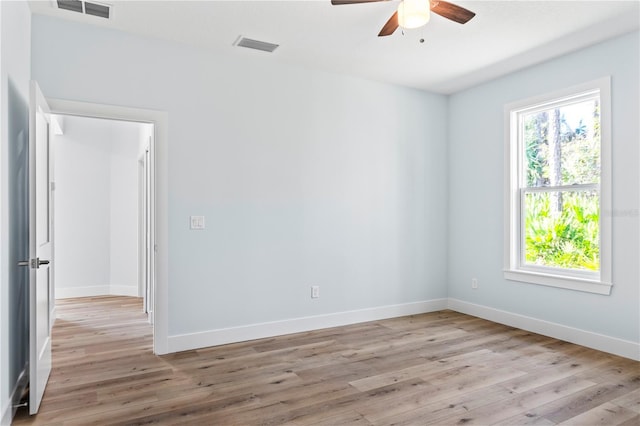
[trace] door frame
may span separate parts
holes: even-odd
[[[139,157],[138,162],[138,261],[138,295],[143,297],[143,311],[148,314],[148,321],[153,324],[153,316],[152,293],[150,287],[150,278],[152,274],[150,268],[151,250],[150,231],[151,221],[150,200],[151,190],[150,186],[151,182],[150,175],[150,147],[154,137],[150,137],[147,146]]]
[[[168,338],[168,162],[168,112],[161,111],[91,103],[50,98],[47,99],[52,114],[71,115],[154,124],[154,135],[150,151],[151,215],[151,269],[153,292],[153,352],[158,355],[169,353]]]

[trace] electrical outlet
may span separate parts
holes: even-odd
[[[477,278],[472,278],[471,283],[471,288],[474,289],[478,289],[478,282]]]
[[[311,298],[319,298],[320,296],[320,290],[319,286],[311,286]]]

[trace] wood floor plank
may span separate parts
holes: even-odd
[[[594,383],[570,377],[520,394],[514,394],[505,399],[473,409],[469,410],[461,415],[457,415],[444,420],[443,423],[448,424],[463,424],[476,425],[495,424],[517,415],[528,412],[527,410],[534,408],[556,399],[565,395],[571,395],[579,391],[593,386]]]
[[[491,386],[468,392],[458,390],[456,386],[447,384],[442,386],[436,386],[433,392],[420,395],[415,398],[408,398],[404,403],[400,402],[393,406],[389,406],[387,412],[375,412],[366,414],[366,418],[376,425],[410,426],[417,424],[444,424],[442,420],[457,415],[461,415],[475,408],[481,407],[510,397],[511,392],[499,386]]]
[[[640,388],[629,393],[625,394],[620,397],[613,400],[611,402],[622,407],[632,410],[640,414]]]
[[[598,425],[605,426],[610,426],[617,425],[636,417],[638,414],[633,411],[608,402],[603,404],[559,424],[565,426],[579,426],[590,425],[594,426]]]
[[[634,417],[624,422],[619,424],[618,426],[638,426],[640,423],[640,414],[639,414]]]
[[[435,361],[430,361],[424,360],[417,365],[397,370],[397,366],[393,371],[368,377],[350,382],[349,383],[357,389],[363,392],[380,387],[403,381],[411,378],[422,377],[427,377],[432,374],[437,373],[441,373],[445,370],[451,370],[465,366],[473,359],[475,362],[482,363],[490,358],[497,356],[486,348],[481,350],[454,356]]]
[[[495,426],[551,426],[557,424],[550,420],[538,415],[530,413],[520,413],[520,414],[506,419],[495,424]]]
[[[556,423],[560,423],[568,420],[592,409],[600,405],[617,398],[630,392],[624,385],[607,383],[595,385],[574,394],[560,398],[555,401],[550,402],[537,408],[534,412]]]
[[[132,425],[141,424],[245,426],[261,425],[328,426],[491,424],[504,425],[603,424],[637,426],[640,420],[640,363],[451,311],[443,311],[390,319],[157,356],[152,353],[153,331],[142,311],[141,298],[106,296],[57,301],[58,318],[53,329],[53,369],[39,414],[31,417],[21,408],[14,420],[14,425]]]
[[[504,383],[503,386],[515,392],[520,393],[572,376],[587,371],[600,363],[596,362],[588,363],[579,363],[575,360],[570,359],[561,363],[557,363],[550,367],[542,368],[538,370]]]

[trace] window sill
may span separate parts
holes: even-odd
[[[605,295],[609,295],[613,284],[588,279],[546,274],[542,273],[519,270],[504,270],[504,278],[508,280],[560,288],[598,294]]]

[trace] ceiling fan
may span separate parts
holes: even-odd
[[[474,17],[475,13],[449,2],[440,0],[401,0],[397,10],[386,23],[378,35],[379,37],[386,36],[393,34],[398,27],[410,29],[420,27],[426,24],[430,18],[430,11],[458,23],[464,24]],[[339,5],[365,3],[385,1],[391,0],[331,0],[331,5]]]

